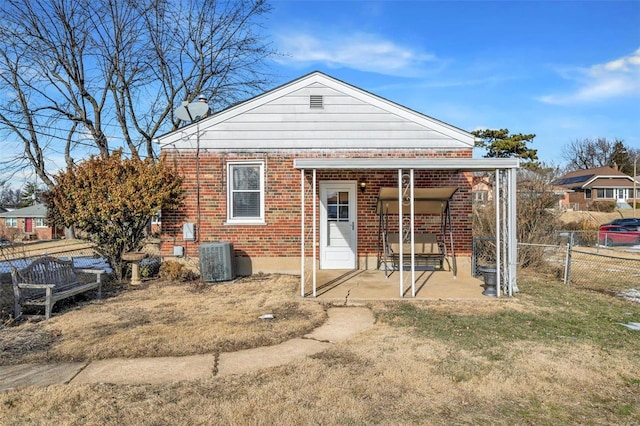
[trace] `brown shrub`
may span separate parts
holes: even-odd
[[[610,213],[615,211],[616,207],[616,202],[612,200],[600,200],[594,201],[589,205],[589,210],[594,211]]]
[[[186,266],[185,264],[175,261],[164,261],[160,267],[159,275],[163,279],[174,281],[180,281],[184,282],[188,281],[192,281],[198,278],[197,274]]]

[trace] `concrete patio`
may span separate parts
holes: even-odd
[[[389,277],[385,278],[385,272],[380,270],[363,269],[361,270],[318,270],[316,294],[318,299],[332,301],[392,300],[401,298],[399,279],[400,275],[399,271],[393,271]],[[486,300],[491,298],[482,294],[484,287],[482,277],[476,278],[471,275],[471,267],[469,259],[462,259],[458,258],[458,277],[454,279],[451,270],[421,271],[416,271],[415,299],[412,297],[411,284],[411,271],[404,271],[403,298],[408,300],[428,300],[453,299],[466,300],[481,299]],[[305,285],[305,297],[312,298],[312,281],[311,274],[307,274],[307,279]]]

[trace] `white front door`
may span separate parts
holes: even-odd
[[[320,269],[356,269],[356,261],[357,230],[356,215],[356,182],[339,182],[320,182],[320,189],[321,204],[320,209]]]

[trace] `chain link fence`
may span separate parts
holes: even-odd
[[[622,254],[616,253],[606,254],[593,252],[578,248],[573,248],[570,253],[570,268],[567,283],[572,285],[599,291],[612,292],[616,292],[632,290],[640,292],[640,258],[636,258],[626,257]]]
[[[597,231],[560,231],[555,238],[556,244],[540,244],[518,243],[518,266],[525,264],[530,268],[549,273],[566,284],[577,287],[619,295],[640,302],[640,243],[617,241],[613,243]],[[79,242],[58,242],[50,245],[44,244],[32,245],[26,244],[0,248],[0,317],[6,319],[11,316],[13,309],[13,290],[11,282],[10,267],[23,268],[34,259],[45,255],[62,258],[73,258],[75,266],[81,268],[104,268],[103,260],[97,258],[91,244]],[[495,265],[495,238],[473,238],[472,272],[474,276],[481,276],[477,269],[482,266]],[[519,274],[523,272],[520,267]]]
[[[566,240],[566,247],[567,255],[565,283],[587,289],[618,294],[624,293],[640,295],[640,239],[631,233],[623,236],[596,231],[572,231],[561,234]]]
[[[4,321],[12,316],[14,298],[11,277],[11,267],[18,269],[23,268],[30,264],[33,260],[43,256],[49,256],[68,259],[73,259],[75,268],[104,268],[104,261],[98,258],[90,243],[75,241],[57,241],[55,242],[45,242],[34,244],[16,244],[0,249],[0,317]]]
[[[567,284],[576,287],[618,295],[640,302],[640,242],[630,241],[617,241],[613,244],[609,237],[597,231],[562,231],[557,233],[554,244],[518,243],[518,263],[520,277],[529,268],[548,273]],[[479,266],[494,263],[495,240],[491,238],[474,238],[473,246],[472,269],[475,277],[480,275],[477,271]],[[521,267],[526,264],[527,268]]]

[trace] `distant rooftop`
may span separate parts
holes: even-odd
[[[634,181],[631,177],[619,171],[617,168],[607,166],[601,167],[574,171],[566,174],[553,182],[555,185],[559,185],[568,188],[582,187],[586,183],[593,179],[597,178],[599,179],[603,178],[621,180],[619,179]]]
[[[38,204],[36,205],[30,206],[2,213],[0,213],[0,217],[15,217],[38,218],[46,218],[47,212],[46,205],[42,204]]]

